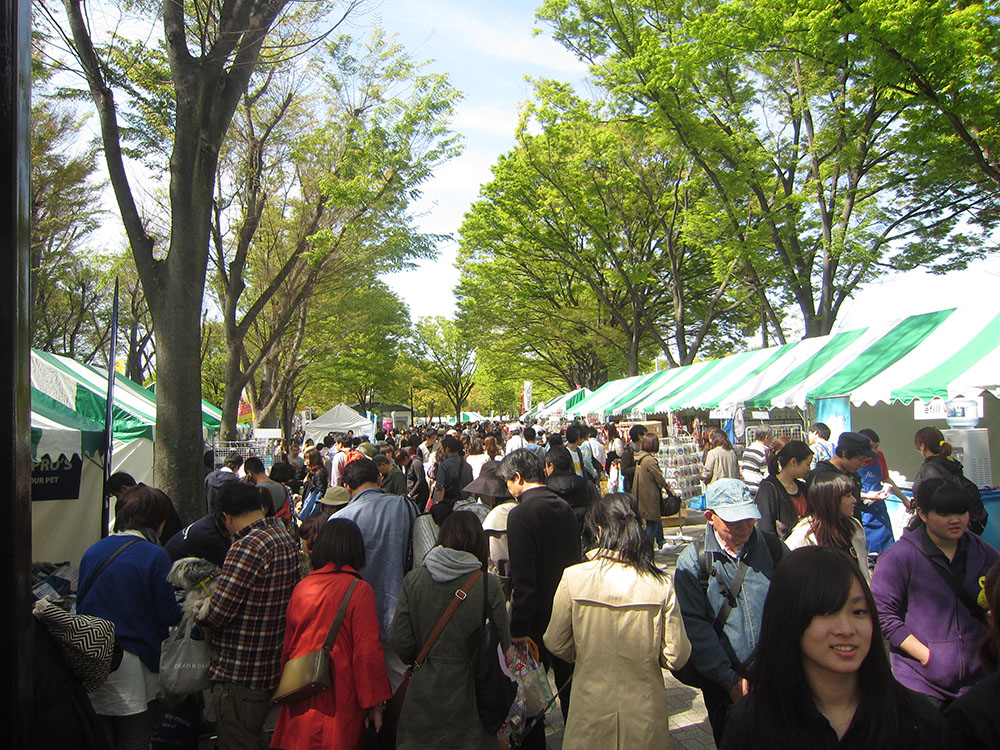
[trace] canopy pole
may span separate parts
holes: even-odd
[[[110,511],[110,497],[108,491],[108,484],[111,473],[113,446],[113,403],[116,374],[115,362],[116,356],[116,346],[119,311],[119,281],[117,276],[115,282],[109,347],[104,442],[104,481],[102,507],[101,538],[105,537],[109,534]]]

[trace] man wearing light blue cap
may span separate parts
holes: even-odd
[[[738,479],[725,478],[710,484],[706,493],[706,527],[704,544],[694,543],[685,548],[678,559],[675,577],[675,589],[692,650],[688,665],[676,675],[688,684],[701,689],[716,743],[721,742],[728,707],[745,693],[745,682],[738,678],[737,670],[750,656],[758,640],[762,610],[774,568],[787,549],[776,536],[759,531],[755,526],[760,514],[746,484]]]

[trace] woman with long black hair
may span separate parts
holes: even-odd
[[[930,750],[949,746],[944,720],[929,702],[903,688],[893,677],[879,638],[879,624],[872,593],[854,560],[841,550],[824,547],[805,547],[787,554],[776,568],[762,614],[760,639],[748,665],[748,695],[729,710],[727,727],[720,750],[747,750],[766,747],[772,750],[822,750],[829,748],[896,750]]]
[[[855,559],[866,581],[870,581],[865,534],[862,525],[853,515],[856,499],[852,492],[853,484],[850,478],[838,472],[823,472],[816,475],[807,492],[807,515],[800,520],[785,540],[786,545],[791,549],[807,546],[831,547],[843,550]]]
[[[685,664],[691,651],[670,577],[654,565],[652,544],[641,524],[635,499],[625,493],[607,495],[594,505],[588,517],[588,528],[597,541],[588,561],[566,568],[554,598],[552,614],[544,636],[545,645],[555,656],[575,664],[572,698],[562,748],[618,748],[632,750],[669,747],[667,698],[661,668],[678,669]]]

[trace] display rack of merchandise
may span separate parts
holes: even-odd
[[[702,490],[699,478],[703,470],[701,453],[693,437],[685,434],[661,438],[658,459],[664,477],[674,493],[686,501],[701,494]]]

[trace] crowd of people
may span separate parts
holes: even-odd
[[[211,710],[220,749],[266,747],[264,728],[283,667],[322,648],[336,620],[328,690],[282,706],[269,745],[274,748],[497,748],[499,736],[484,725],[478,709],[473,640],[488,626],[509,663],[529,656],[547,672],[565,722],[563,748],[666,748],[671,743],[663,669],[700,691],[719,748],[1000,748],[1000,718],[994,708],[1000,685],[1000,554],[980,538],[987,512],[938,429],[923,428],[914,445],[925,457],[910,500],[891,479],[873,431],[842,433],[834,444],[825,424],[812,425],[805,441],[772,436],[768,427],[752,428],[741,456],[721,429],[706,435],[704,538],[681,549],[673,572],[656,564],[664,541],[662,510],[673,493],[659,466],[659,439],[640,424],[621,434],[613,423],[600,429],[576,422],[551,433],[491,423],[361,435],[337,434],[282,450],[266,473],[260,456],[227,455],[222,468],[206,472],[206,516],[183,528],[166,494],[116,474],[115,533],[92,546],[81,560],[77,611],[113,621],[124,654],[120,665],[89,699],[97,727],[95,747],[147,748],[165,711],[158,691],[159,647],[183,613],[166,574],[177,559],[197,557],[218,565],[218,575],[194,622],[213,647]],[[546,747],[543,713],[531,718],[512,740],[522,748]],[[884,504],[895,493],[912,512],[911,523],[896,540]],[[402,684],[406,694],[397,716],[385,711]],[[618,473],[625,491],[607,491],[607,474]]]

